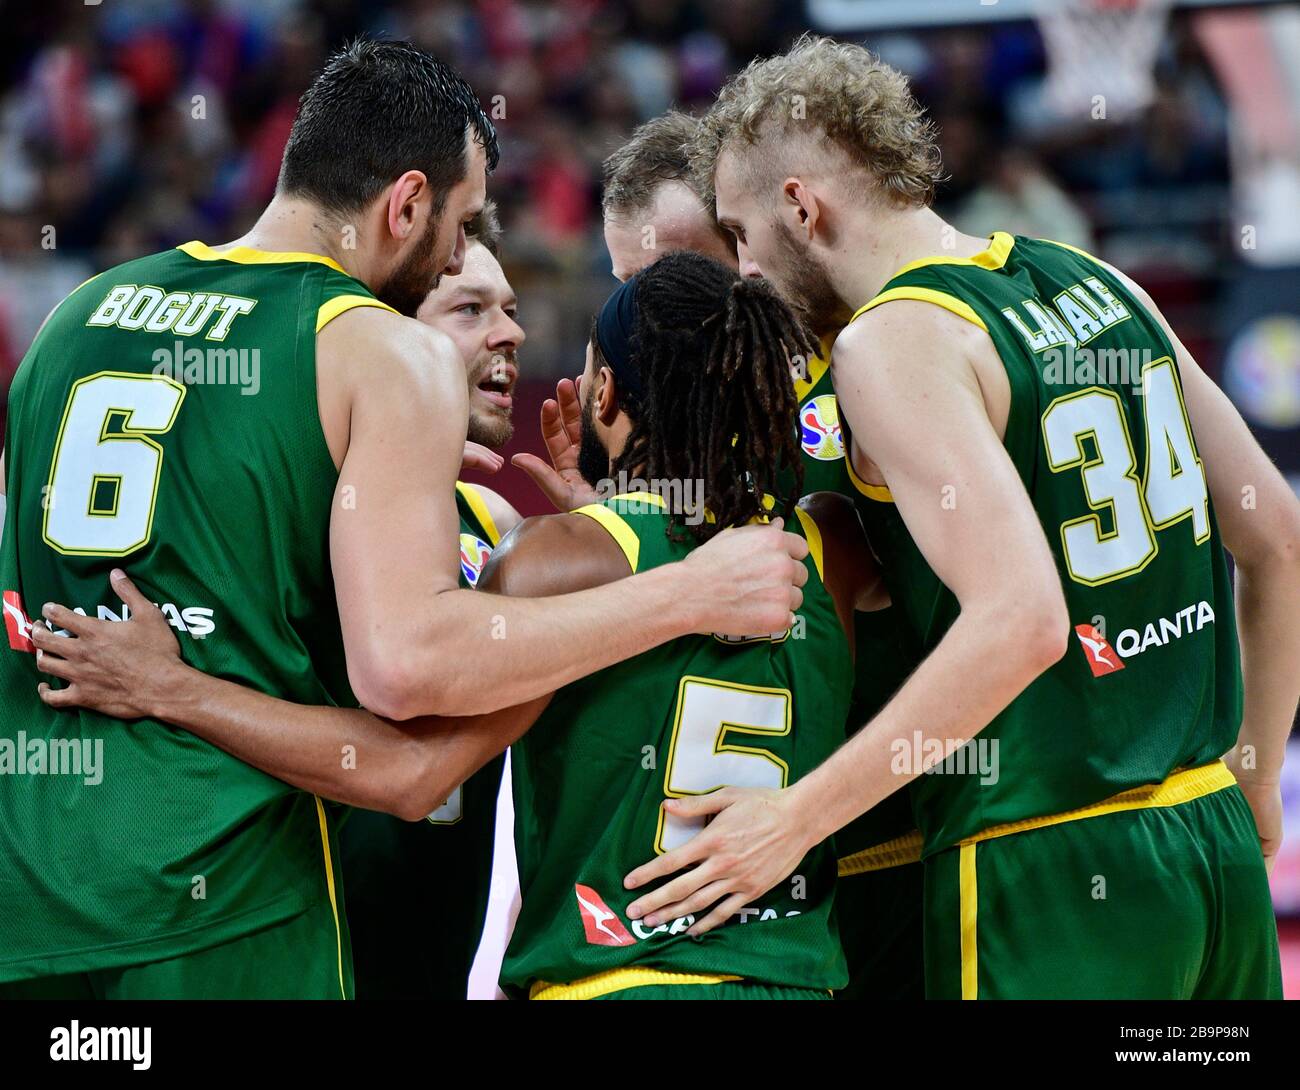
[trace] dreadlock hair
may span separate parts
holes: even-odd
[[[703,506],[714,518],[688,526],[682,512],[671,512],[668,535],[679,541],[683,529],[701,543],[724,528],[743,525],[758,516],[790,513],[802,490],[802,466],[795,425],[798,407],[791,370],[792,358],[815,356],[818,344],[804,323],[766,280],[741,278],[736,271],[700,254],[684,251],[667,255],[639,274],[635,321],[628,347],[642,384],[642,398],[624,407],[633,423],[628,442],[613,468],[644,477],[703,482]],[[794,476],[794,490],[781,496],[777,475]],[[765,493],[777,498],[779,510],[769,512],[764,505]]]

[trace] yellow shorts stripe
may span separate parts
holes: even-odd
[[[679,973],[638,967],[610,970],[566,984],[555,984],[537,980],[530,987],[529,996],[530,1000],[588,1000],[626,989],[651,985],[711,985],[742,980],[736,975]]]
[[[959,850],[960,945],[961,967],[961,988],[963,1000],[978,998],[977,915],[978,905],[978,895],[976,871],[976,860],[977,844],[964,842]]]
[[[960,842],[965,845],[1063,823],[1083,820],[1121,811],[1179,805],[1235,785],[1236,780],[1221,759],[1205,765],[1174,772],[1160,784],[1145,785],[1122,792],[1093,805],[1065,812],[991,826]]]
[[[981,842],[1005,836],[1124,811],[1180,805],[1235,785],[1236,780],[1221,759],[1204,765],[1174,772],[1161,783],[1134,788],[1117,794],[1097,804],[1061,813],[993,826],[961,841],[959,848],[959,879],[961,983],[962,999],[977,999],[978,993],[977,915],[978,893],[976,870],[976,853]]]
[[[500,541],[501,535],[479,490],[476,486],[460,481],[456,481],[456,490],[465,500],[489,537],[491,545],[496,546]]]
[[[919,830],[913,830],[903,835],[842,858],[838,860],[838,876],[842,878],[903,865],[920,862],[923,840]]]
[[[341,931],[338,910],[337,897],[329,836],[328,822],[323,803],[319,796],[314,796],[316,804],[322,841],[328,893],[336,930],[336,948],[341,998],[347,999],[342,956]]]

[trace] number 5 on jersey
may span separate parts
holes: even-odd
[[[670,797],[705,795],[725,786],[784,788],[789,778],[789,765],[764,747],[737,744],[736,736],[779,738],[791,734],[791,694],[785,689],[769,689],[689,676],[681,678],[664,783],[664,793]],[[668,815],[661,807],[655,845],[656,853],[667,852],[689,841],[704,826],[704,819],[684,819]]]
[[[120,557],[140,549],[150,541],[164,452],[152,436],[168,433],[174,425],[187,390],[167,377],[102,371],[75,382],[68,400],[53,455],[44,515],[43,534],[45,542],[62,555]]]

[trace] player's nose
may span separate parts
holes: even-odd
[[[738,248],[739,271],[742,277],[753,278],[761,278],[764,274],[747,247],[744,243],[739,243]]]

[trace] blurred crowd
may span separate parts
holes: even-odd
[[[524,363],[530,379],[572,372],[588,311],[612,283],[600,236],[599,163],[635,125],[674,104],[702,110],[728,75],[754,55],[778,51],[806,26],[803,6],[790,0],[114,0],[48,0],[7,7],[0,47],[0,386],[15,366],[46,312],[85,277],[118,261],[196,238],[216,244],[243,233],[270,196],[298,97],[330,49],[358,32],[405,37],[453,62],[475,85],[501,129],[502,161],[488,188],[503,208],[507,268],[519,292],[529,341]],[[941,128],[948,181],[940,209],[969,231],[1003,228],[1093,247],[1122,264],[1158,271],[1156,288],[1181,307],[1194,347],[1213,337],[1202,310],[1234,260],[1228,222],[1227,111],[1220,91],[1183,18],[1175,15],[1158,60],[1157,98],[1132,122],[1076,126],[1047,124],[1037,104],[1045,67],[1043,40],[1031,22],[868,36],[865,42],[907,73]]]

